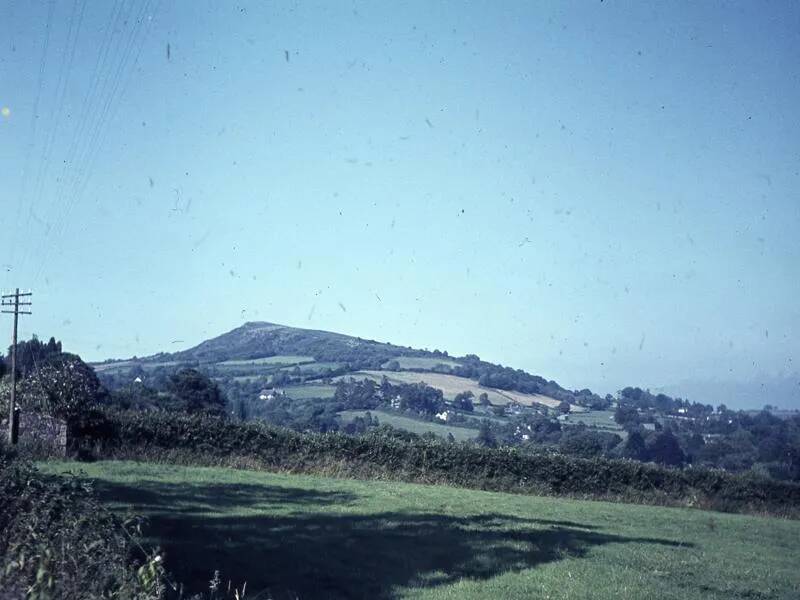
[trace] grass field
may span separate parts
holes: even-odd
[[[472,391],[476,399],[482,393],[486,393],[490,402],[494,405],[503,405],[516,401],[523,405],[530,406],[534,404],[540,404],[550,407],[556,407],[560,402],[550,397],[537,394],[524,394],[519,392],[500,390],[481,386],[475,381],[467,378],[438,373],[421,373],[405,371],[362,371],[341,377],[349,377],[360,378],[369,377],[379,382],[384,375],[388,378],[389,382],[394,384],[424,382],[432,387],[442,390],[445,398],[451,400],[459,393],[465,391]]]
[[[459,362],[455,360],[446,358],[416,357],[398,357],[388,361],[381,366],[386,369],[386,365],[396,361],[401,369],[432,369],[439,365],[445,365],[451,367],[461,366]]]
[[[119,361],[110,363],[100,364],[91,363],[91,367],[97,372],[114,371],[127,372],[137,366],[142,367],[145,371],[149,369],[155,369],[159,367],[172,367],[181,363],[177,361],[149,362],[141,362],[137,360],[133,360],[131,361]]]
[[[445,439],[448,433],[452,434],[456,441],[463,441],[471,439],[477,436],[478,430],[459,427],[449,426],[443,423],[429,422],[378,410],[374,410],[370,413],[379,419],[381,424],[387,424],[397,428],[419,434],[430,432]],[[367,411],[363,410],[349,410],[338,413],[343,423],[351,422],[357,415],[363,417]]]
[[[303,385],[289,386],[282,389],[289,398],[296,399],[323,398],[333,398],[336,389],[334,385],[314,384],[305,384]]]
[[[566,421],[562,422],[563,425],[571,425],[584,424],[588,426],[593,426],[606,431],[617,434],[624,438],[627,438],[627,432],[613,419],[614,415],[614,411],[589,411],[582,413],[571,413]]]
[[[229,366],[234,366],[238,367],[242,366],[265,365],[296,365],[304,363],[315,362],[314,358],[309,356],[287,355],[279,355],[268,357],[255,359],[235,360],[229,360],[215,364],[222,367]]]
[[[333,362],[313,362],[311,363],[303,364],[299,365],[300,370],[305,373],[310,371],[317,372],[321,372],[327,369],[337,369],[343,366],[343,363]],[[292,370],[288,368],[284,370]]]
[[[121,513],[134,512],[148,516],[150,541],[166,550],[166,566],[193,591],[205,590],[215,568],[237,585],[247,581],[248,599],[383,598],[457,599],[522,598],[796,599],[800,583],[800,522],[689,510],[545,498],[386,482],[370,482],[211,468],[194,468],[126,462],[69,463],[57,462],[41,464],[46,472],[85,471],[108,506]]]

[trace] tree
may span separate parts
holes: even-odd
[[[478,400],[479,398],[479,403],[481,406],[488,407],[490,404],[489,400],[488,395],[485,391],[479,395]]]
[[[568,414],[570,411],[570,406],[569,402],[565,401],[563,401],[557,406],[557,411],[562,414]]]
[[[87,365],[76,355],[64,354],[60,358],[49,360],[30,373],[22,383],[21,396],[21,404],[24,408],[56,417],[71,422],[78,418],[105,396],[105,392],[92,368]]]
[[[560,448],[562,452],[586,458],[590,458],[600,456],[609,451],[621,441],[620,437],[614,434],[586,429],[571,428],[568,433],[562,436],[560,444]]]
[[[473,404],[472,399],[474,395],[472,391],[465,391],[457,394],[454,399],[453,405],[456,409],[461,410],[468,412],[473,412],[474,408]]]
[[[614,420],[619,424],[623,426],[630,425],[635,425],[639,423],[639,415],[637,409],[631,406],[619,405],[614,414]]]
[[[384,401],[388,400],[392,392],[392,388],[387,377],[384,374],[381,379],[380,390],[382,397]]]
[[[488,420],[484,419],[480,423],[478,435],[475,439],[478,444],[485,447],[493,448],[497,446],[497,440],[491,428],[491,424]]]
[[[647,451],[644,438],[639,431],[634,430],[630,432],[626,441],[622,449],[621,456],[624,458],[641,461],[645,461],[647,458]]]
[[[169,377],[167,388],[179,404],[180,408],[190,413],[197,413],[202,412],[220,415],[224,414],[226,400],[216,384],[205,375],[195,369],[187,368],[181,370]]]
[[[675,435],[668,429],[651,436],[648,451],[650,458],[654,461],[665,465],[674,466],[679,466],[683,464],[685,460],[684,454]]]
[[[47,344],[42,343],[35,334],[30,340],[18,342],[16,350],[16,364],[17,372],[24,377],[51,359],[57,359],[62,353],[62,344],[51,337]],[[11,348],[9,348],[8,355],[10,364]]]
[[[244,400],[241,399],[236,402],[236,416],[239,421],[243,422],[247,420],[248,416],[248,412],[247,405]]]

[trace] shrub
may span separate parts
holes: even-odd
[[[2,598],[23,598],[53,600],[83,598],[117,598],[121,600],[144,600],[162,598],[164,591],[162,580],[164,574],[158,557],[146,555],[136,541],[136,532],[132,522],[124,523],[100,507],[87,485],[74,478],[45,477],[28,464],[16,459],[7,451],[0,450],[0,545],[0,554],[3,558],[3,568],[0,572],[0,587]]]

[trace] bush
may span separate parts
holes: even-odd
[[[0,449],[0,554],[3,558],[3,568],[0,572],[0,588],[3,598],[29,598],[34,599],[117,598],[121,600],[143,600],[163,597],[162,572],[159,558],[140,552],[133,522],[124,523],[100,507],[87,485],[75,479],[45,477],[28,464],[16,459],[6,450]]]

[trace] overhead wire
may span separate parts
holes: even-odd
[[[74,162],[74,157],[82,143],[87,124],[92,121],[92,116],[98,113],[94,106],[94,100],[98,86],[98,82],[102,79],[105,65],[108,58],[110,46],[117,26],[122,24],[121,8],[124,4],[124,0],[117,0],[112,11],[108,25],[105,30],[104,38],[97,56],[90,80],[90,84],[82,107],[78,125],[73,133],[71,141],[64,162],[56,193],[56,207],[62,201],[65,189],[70,179],[67,170]],[[40,257],[40,261],[44,260],[42,256],[44,247],[48,239],[44,236],[39,242],[37,253]],[[61,211],[57,211],[51,216],[54,222],[59,219]],[[36,269],[40,266],[37,262]]]
[[[55,90],[55,102],[51,111],[51,119],[52,125],[46,138],[42,150],[34,188],[34,194],[31,200],[25,230],[29,227],[34,211],[42,203],[48,184],[48,178],[51,167],[53,151],[61,123],[76,48],[85,10],[86,0],[82,0],[82,6],[78,19],[77,27],[75,27],[75,19],[78,12],[78,0],[74,0],[69,20],[67,35],[58,72],[58,77]],[[46,224],[43,236],[45,239],[49,232],[49,228]],[[21,263],[23,267],[27,266],[27,259]],[[47,216],[50,211],[43,211],[43,216]]]
[[[29,141],[23,165],[22,182],[16,208],[10,255],[10,262],[11,268],[16,265],[18,238],[22,208],[27,200],[27,190],[30,173],[30,162],[35,144],[39,117],[39,109],[44,83],[52,23],[55,9],[55,0],[50,0],[45,23],[45,32],[37,79],[37,87],[31,117]]]
[[[83,182],[89,172],[100,146],[100,136],[106,122],[109,108],[114,99],[124,67],[127,62],[140,19],[137,15],[127,33],[127,38],[120,45],[119,59],[111,61],[110,68],[104,79],[100,97],[99,117],[90,125],[89,140],[85,147],[82,159],[66,189],[67,198],[63,202],[65,207],[60,213],[55,232],[45,253],[34,278],[34,283],[38,280],[56,243],[60,238],[71,210],[79,198]],[[128,13],[124,15],[123,23],[129,22],[134,12],[135,3],[131,3]],[[140,10],[140,17],[146,7],[146,3],[142,3]]]
[[[144,0],[139,7],[138,12],[134,10],[135,2],[126,13],[124,21],[129,21],[132,14],[136,13],[126,39],[120,45],[122,50],[117,53],[118,60],[111,59],[109,70],[104,79],[98,102],[100,109],[99,115],[94,121],[88,123],[88,140],[81,149],[75,149],[78,157],[74,162],[70,181],[64,181],[58,197],[58,203],[64,205],[45,252],[34,277],[34,283],[38,282],[51,254],[66,229],[70,214],[75,205],[81,200],[92,174],[93,167],[98,155],[104,144],[107,133],[106,125],[115,115],[118,108],[115,102],[125,91],[130,82],[134,68],[137,63],[147,36],[147,28],[143,28],[143,24],[152,4],[151,0]],[[161,4],[160,0],[156,5],[156,13]],[[149,14],[151,20],[154,14]],[[117,16],[124,13],[120,11]]]

